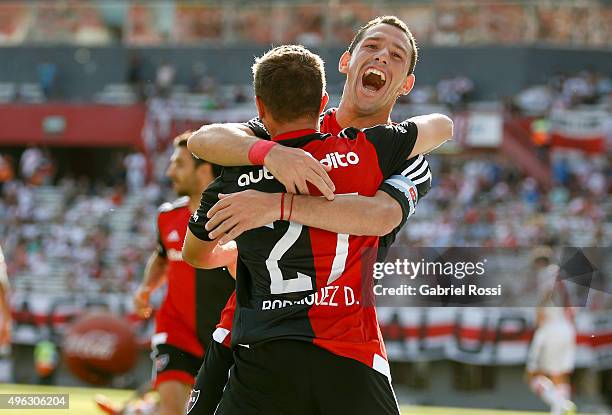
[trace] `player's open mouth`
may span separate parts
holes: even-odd
[[[380,90],[385,85],[386,81],[386,77],[383,71],[373,68],[367,68],[362,77],[362,85],[365,89],[369,91],[376,92]]]

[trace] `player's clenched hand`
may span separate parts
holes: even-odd
[[[283,184],[289,193],[300,194],[309,194],[307,182],[309,182],[313,185],[329,200],[333,200],[334,196],[335,187],[327,173],[332,167],[323,165],[302,149],[288,147],[280,145],[275,145],[266,156],[264,160],[264,165],[277,180]]]
[[[277,193],[266,193],[253,190],[247,190],[227,195],[223,194],[219,194],[220,200],[208,211],[207,216],[210,218],[205,227],[209,232],[209,237],[214,240],[220,237],[219,244],[225,244],[239,236],[245,231],[266,225],[280,219],[280,204],[281,194]]]
[[[144,318],[149,318],[152,312],[152,308],[149,303],[151,290],[145,287],[139,287],[133,297],[133,302],[135,311],[139,317]]]

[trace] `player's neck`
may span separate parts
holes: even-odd
[[[387,124],[391,122],[390,116],[390,112],[382,111],[375,114],[360,114],[348,104],[341,102],[336,112],[336,122],[343,128],[352,127],[361,129],[383,124]]]
[[[318,119],[307,118],[309,119],[300,119],[296,120],[286,123],[281,123],[277,122],[265,123],[265,125],[271,137],[275,137],[279,135],[291,132],[301,130],[310,129],[319,130]]]
[[[189,199],[188,206],[189,209],[192,214],[196,212],[200,205],[200,202],[202,194],[200,193],[196,193],[198,194],[193,194],[189,195]]]

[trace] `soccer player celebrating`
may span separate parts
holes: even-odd
[[[527,376],[530,388],[539,397],[551,407],[551,414],[558,415],[568,415],[576,413],[576,406],[570,399],[571,393],[570,376],[574,369],[576,349],[576,333],[573,321],[573,314],[568,301],[567,292],[559,282],[559,267],[551,262],[552,250],[548,247],[539,247],[534,252],[534,266],[538,282],[540,301],[537,311],[537,325],[527,358]]]
[[[339,70],[348,76],[339,108],[330,109],[320,116],[321,131],[338,135],[344,126],[369,127],[390,122],[390,114],[398,96],[409,93],[414,83],[414,70],[418,54],[414,38],[404,23],[396,17],[387,16],[374,19],[360,29],[339,61]],[[431,173],[426,160],[420,156],[409,160],[384,183],[373,197],[354,195],[337,197],[330,203],[318,197],[296,196],[292,221],[340,233],[381,236],[378,259],[384,258],[397,233],[412,213],[417,203],[431,187]],[[275,195],[250,190],[225,197],[210,211],[212,217],[207,226],[214,237],[224,241],[231,239],[242,232],[272,222],[270,215],[276,211],[278,201]],[[270,139],[260,122],[254,120],[241,127],[239,134],[225,125],[206,126],[191,137],[188,144],[192,152],[214,162],[226,165],[252,164],[253,160],[249,157],[258,142],[251,134]],[[292,192],[308,193],[307,181],[313,183],[328,199],[332,199],[333,184],[326,190],[328,183],[320,163],[310,157],[301,149],[274,145],[262,160],[269,171]],[[214,341],[206,357],[206,367],[200,371],[192,400],[198,404],[192,414],[213,414],[226,379],[226,374],[233,361],[230,351]],[[411,119],[418,125],[419,137],[417,144],[435,147],[435,140],[446,135],[450,121],[444,116],[432,115]],[[235,301],[231,297],[214,337],[217,341],[228,345]]]
[[[235,251],[218,247],[210,253],[211,269],[204,270],[195,269],[183,261],[181,253],[189,218],[197,209],[202,190],[219,174],[218,167],[193,157],[186,147],[190,131],[175,138],[173,152],[167,174],[180,198],[172,203],[165,203],[160,207],[157,221],[158,237],[158,247],[148,260],[143,280],[133,297],[136,312],[142,317],[150,317],[152,310],[149,299],[152,292],[167,281],[167,293],[162,305],[156,316],[156,332],[152,337],[154,367],[153,374],[153,387],[158,390],[160,397],[160,414],[182,414],[189,396],[189,390],[202,363],[204,352],[209,342],[223,306],[234,289],[235,283],[227,268],[221,266],[235,261]]]
[[[202,196],[201,206],[191,219],[183,252],[186,258],[200,257],[214,249],[216,242],[210,238],[205,227],[208,211],[217,201],[219,192],[234,192],[244,188],[276,193],[278,214],[271,225],[243,232],[236,240],[238,247],[236,323],[232,335],[235,362],[216,414],[337,413],[374,414],[400,414],[389,379],[389,368],[374,306],[362,303],[362,267],[369,266],[360,259],[364,249],[377,249],[378,238],[334,233],[291,222],[294,203],[293,196],[283,193],[284,186],[257,165],[224,170],[222,176],[213,183]],[[301,47],[287,46],[273,49],[254,64],[254,85],[259,115],[273,141],[304,149],[317,160],[336,160],[329,174],[338,193],[357,192],[366,196],[374,195],[381,183],[415,153],[418,131],[417,123],[408,121],[396,126],[383,125],[365,130],[344,129],[338,137],[318,132],[318,114],[327,102],[323,64],[319,57]],[[452,135],[452,123],[449,119],[445,140]],[[432,146],[438,146],[444,139],[438,139]],[[420,143],[424,151],[431,150]]]

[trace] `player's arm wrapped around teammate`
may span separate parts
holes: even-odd
[[[402,211],[402,221],[393,231],[389,236],[394,240],[397,234],[411,216],[415,213],[417,204],[428,193],[431,188],[432,182],[432,176],[430,166],[424,156],[419,155],[404,162],[401,168],[396,171],[387,179],[381,185],[379,190],[386,193],[400,204]]]
[[[188,263],[194,267],[208,269],[224,265],[216,264],[213,251],[218,243],[211,239],[208,231],[205,227],[209,219],[206,214],[219,199],[218,194],[222,191],[225,169],[223,174],[212,182],[207,189],[203,192],[199,207],[195,213],[190,217],[188,228],[182,252],[183,259]]]
[[[397,234],[410,216],[415,212],[416,204],[429,190],[431,186],[431,173],[428,163],[421,154],[406,160],[415,147],[419,132],[417,125],[408,120],[396,125],[381,125],[363,130],[376,149],[380,164],[385,180],[381,185],[379,190],[386,193],[399,203],[402,211],[401,222],[389,233],[381,237],[380,246],[387,247],[394,241]]]

